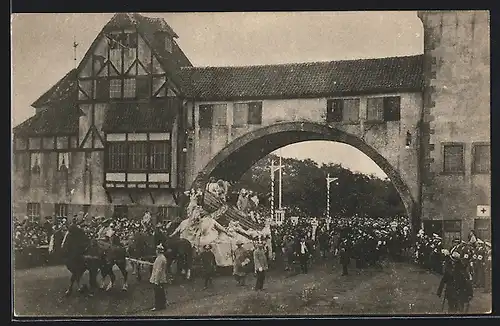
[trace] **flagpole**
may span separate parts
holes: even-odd
[[[279,160],[279,204],[278,206],[281,211],[282,207],[282,158],[280,155]]]
[[[271,163],[271,202],[271,217],[274,222],[275,217],[274,210],[274,183],[275,177],[274,173],[275,173],[274,165],[274,161],[272,158]]]

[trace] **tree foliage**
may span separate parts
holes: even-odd
[[[283,158],[282,187],[283,192],[282,203],[292,215],[303,215],[319,217],[326,216],[326,195],[327,191],[326,180],[327,173],[339,179],[330,184],[330,216],[340,215],[345,216],[352,216],[356,214],[360,216],[372,217],[406,215],[405,209],[398,193],[389,179],[381,179],[372,175],[368,175],[352,171],[339,164],[332,163],[319,165],[310,159],[302,160],[290,158]],[[269,206],[269,199],[271,192],[271,175],[270,171],[271,159],[277,164],[279,159],[276,155],[270,154],[258,162],[244,175],[240,181],[239,187],[244,187],[265,195],[265,198],[261,198],[261,204]],[[278,171],[275,175],[275,205],[278,206]]]

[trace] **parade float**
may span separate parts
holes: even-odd
[[[196,190],[192,190],[186,193],[190,198],[190,203],[186,209],[187,217],[180,224],[174,232],[179,234],[181,238],[187,239],[199,254],[205,245],[210,244],[214,253],[217,265],[221,267],[229,266],[233,266],[233,252],[237,248],[236,243],[239,241],[243,243],[243,247],[248,250],[253,250],[255,243],[259,241],[264,243],[268,251],[269,257],[272,257],[271,235],[270,228],[270,220],[262,224],[252,221],[251,217],[243,213],[231,204],[227,203],[208,191]]]

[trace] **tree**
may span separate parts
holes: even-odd
[[[284,165],[282,178],[283,192],[283,206],[290,208],[294,211],[317,217],[326,216],[326,175],[329,174],[338,178],[337,184],[332,183],[330,189],[330,213],[332,217],[337,214],[347,216],[356,215],[370,217],[402,215],[407,215],[398,193],[389,179],[381,179],[374,176],[351,171],[339,164],[332,163],[319,165],[310,159],[300,160],[289,158],[282,158],[282,164]],[[279,159],[276,155],[270,154],[258,162],[248,171],[243,175],[237,188],[242,186],[262,194],[260,198],[262,205],[269,205],[268,199],[271,189],[270,163],[273,158],[276,164]],[[276,171],[275,198],[275,203],[277,206],[278,196],[278,175]]]

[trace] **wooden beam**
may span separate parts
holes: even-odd
[[[108,200],[110,204],[111,202],[112,204],[112,197],[108,189],[106,188],[105,187],[105,192]]]
[[[154,206],[155,202],[154,197],[151,191],[150,190],[149,194],[153,204]]]
[[[132,203],[136,203],[135,202],[132,195],[130,191],[128,193],[130,200],[131,198]]]

